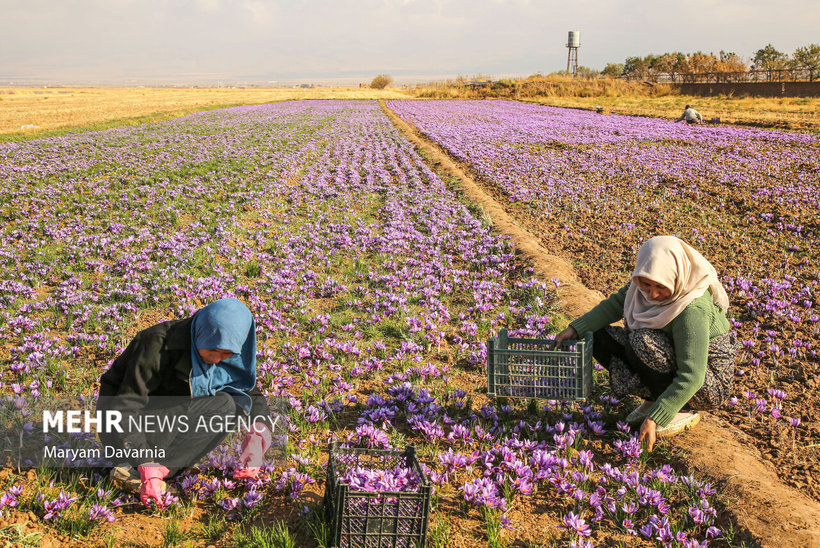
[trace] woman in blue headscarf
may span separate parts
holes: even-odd
[[[256,345],[255,322],[250,312],[245,305],[236,299],[226,298],[217,301],[203,308],[194,315],[191,325],[191,353],[192,369],[190,379],[190,389],[193,397],[213,396],[221,390],[231,394],[249,413],[251,406],[251,399],[246,392],[256,385]]]
[[[101,377],[97,410],[118,412],[121,419],[117,426],[108,421],[99,434],[106,454],[123,463],[112,470],[112,479],[122,488],[135,488],[139,484],[142,503],[160,502],[165,485],[162,479],[194,464],[223,441],[232,428],[244,424],[248,426],[234,478],[254,477],[258,472],[264,452],[271,445],[270,410],[265,399],[256,386],[256,345],[255,322],[249,309],[237,299],[223,298],[199,310],[191,318],[160,323],[138,333],[124,351]]]

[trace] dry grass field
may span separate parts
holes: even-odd
[[[408,94],[395,89],[375,90],[367,88],[314,88],[306,89],[284,88],[262,89],[128,88],[0,88],[0,140],[5,140],[53,135],[68,128],[101,128],[167,119],[197,111],[232,106],[304,99],[378,99],[407,98]]]
[[[549,97],[533,99],[540,103],[555,106],[593,109],[600,106],[608,113],[673,118],[677,118],[681,113],[685,105],[689,104],[701,113],[705,120],[717,117],[724,123],[790,129],[820,131],[820,98],[803,98],[797,97],[775,98],[749,97],[705,97],[669,94],[662,96]]]

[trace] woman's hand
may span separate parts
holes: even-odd
[[[267,426],[261,422],[256,422],[246,434],[241,446],[242,452],[238,460],[238,466],[233,475],[233,479],[255,478],[259,472],[262,464],[265,451],[272,444],[272,434]]]
[[[578,340],[579,336],[575,328],[571,326],[569,326],[558,334],[555,338],[555,346],[557,350],[565,340]]]
[[[639,442],[646,440],[647,449],[648,453],[652,451],[657,438],[656,431],[657,424],[652,418],[646,417],[641,425],[639,433]]]
[[[163,503],[163,494],[166,488],[166,484],[163,480],[170,472],[167,467],[154,463],[148,463],[138,466],[141,481],[140,499],[143,504],[150,509],[153,500],[153,505],[161,507]]]

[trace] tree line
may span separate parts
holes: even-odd
[[[812,81],[820,75],[820,44],[813,44],[797,48],[791,56],[778,50],[771,44],[759,49],[748,63],[735,53],[722,51],[718,54],[698,52],[688,54],[677,52],[658,55],[651,54],[644,57],[628,57],[624,63],[609,63],[600,73],[604,75],[635,80],[680,82],[694,81],[703,75],[737,75],[752,72],[762,73],[765,80],[779,79],[782,72],[787,71],[791,79],[799,79],[806,78]]]

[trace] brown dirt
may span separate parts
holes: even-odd
[[[672,445],[685,453],[685,459],[690,469],[701,473],[710,479],[729,500],[727,510],[733,520],[761,546],[820,547],[820,504],[782,482],[778,477],[773,464],[765,462],[746,434],[710,414],[705,414],[700,426],[685,434],[670,440]],[[543,280],[560,279],[558,290],[563,310],[572,317],[583,314],[603,298],[603,293],[585,288],[568,259],[547,253],[538,238],[521,226],[471,175],[468,168],[457,163],[444,150],[421,135],[418,129],[403,121],[380,100],[383,110],[389,118],[425,156],[434,169],[446,179],[453,177],[457,178],[467,200],[480,206],[488,214],[495,229],[511,238],[519,252],[529,260],[536,276]]]
[[[728,423],[705,412],[704,418],[699,426],[687,433],[674,439],[673,443],[679,448],[687,452],[687,458],[690,468],[712,478],[722,494],[730,500],[729,509],[740,524],[752,533],[761,546],[800,546],[811,547],[820,546],[820,506],[817,502],[780,481],[773,464],[763,458],[747,435]]]

